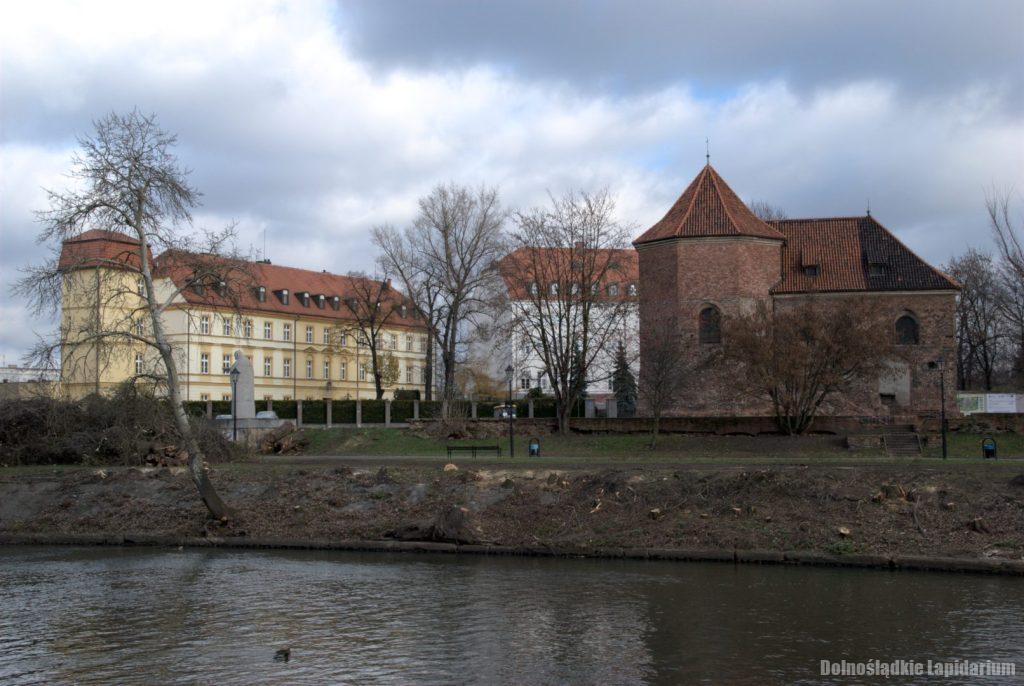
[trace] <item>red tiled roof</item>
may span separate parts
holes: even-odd
[[[780,220],[768,222],[786,237],[782,250],[782,279],[773,290],[775,294],[850,291],[948,290],[960,288],[957,283],[921,259],[871,216],[833,218]],[[818,276],[806,275],[804,266],[819,265]]]
[[[527,298],[529,285],[534,282],[551,280],[552,276],[563,276],[571,272],[563,261],[571,259],[573,250],[566,248],[538,248],[520,247],[502,259],[498,265],[511,299],[522,300]],[[600,286],[602,294],[607,295],[607,287],[617,283],[620,287],[618,299],[635,299],[637,295],[628,295],[629,284],[639,285],[639,268],[636,250],[628,249],[599,249],[599,257],[606,261],[593,268],[593,272],[604,270],[604,277]],[[545,274],[536,275],[534,267],[542,257],[553,262]],[[549,283],[538,283],[538,286],[546,291]],[[563,264],[559,265],[554,260],[562,260]]]
[[[135,270],[140,268],[138,255],[139,241],[132,236],[118,232],[96,229],[92,229],[63,242],[57,268],[63,271],[86,268],[102,267],[115,269],[120,268]]]
[[[250,273],[245,279],[251,282],[251,287],[246,288],[239,304],[242,310],[288,315],[299,317],[317,317],[348,321],[354,319],[345,302],[347,298],[359,298],[356,281],[367,283],[369,279],[256,262],[247,266]],[[426,325],[414,316],[415,309],[411,301],[393,287],[389,287],[382,298],[395,309],[387,321],[388,325],[422,328]],[[193,273],[191,267],[178,261],[165,252],[157,260],[157,274],[170,278],[180,287]],[[206,287],[201,294],[190,288],[182,290],[182,297],[191,304],[215,307],[231,307],[231,304],[217,294],[216,289]],[[258,299],[257,289],[260,285],[266,289],[266,299],[262,302]],[[284,304],[277,293],[285,289],[289,292],[288,304]],[[309,306],[304,305],[298,295],[303,292],[310,293]],[[316,303],[316,295],[325,295],[325,305],[322,310]],[[333,295],[340,298],[339,310],[333,309],[331,302]],[[376,291],[363,288],[364,298],[369,294],[376,295]],[[406,316],[402,318],[400,308],[406,306]]]
[[[708,163],[677,200],[665,216],[632,243],[636,245],[674,238],[743,236],[776,239],[784,238],[779,232],[753,214],[712,167]]]

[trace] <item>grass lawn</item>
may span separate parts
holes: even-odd
[[[552,435],[539,437],[542,458],[571,458],[575,460],[670,461],[712,461],[722,459],[756,459],[762,461],[824,460],[839,461],[854,459],[887,461],[891,459],[881,450],[849,451],[842,437],[830,436],[787,437],[783,436],[708,436],[673,434],[660,435],[655,450],[649,448],[650,436],[645,434],[572,434],[567,436]],[[376,428],[358,428],[307,429],[309,445],[304,452],[309,455],[404,456],[444,459],[446,445],[500,445],[504,457],[508,455],[508,438],[449,441],[424,438],[404,429]],[[949,441],[950,458],[980,458],[981,435],[951,435]],[[1005,434],[997,437],[1000,457],[1024,457],[1024,436]],[[525,456],[529,435],[516,435],[516,457]],[[940,448],[928,448],[926,457],[941,457]]]

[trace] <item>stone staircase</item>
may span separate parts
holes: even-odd
[[[912,425],[890,425],[883,428],[882,432],[883,444],[888,454],[895,457],[906,457],[919,456],[922,452],[922,446],[919,434],[914,429]]]

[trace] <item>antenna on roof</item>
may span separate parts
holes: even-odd
[[[710,163],[709,140],[710,139],[706,137],[705,141],[706,149],[706,164],[709,165]]]
[[[264,226],[263,229],[263,251],[262,258],[266,260],[266,226]]]
[[[867,198],[867,201],[866,214],[869,218],[871,216],[870,199],[871,198]]]

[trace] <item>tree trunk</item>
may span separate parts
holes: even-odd
[[[181,400],[180,382],[172,349],[167,340],[154,298],[153,284],[150,266],[147,258],[148,248],[145,231],[138,231],[140,242],[140,257],[154,339],[167,373],[168,388],[174,420],[188,456],[188,467],[190,476],[202,500],[213,518],[223,521],[228,519],[230,511],[218,494],[210,481],[204,457],[194,436]]]
[[[653,451],[656,447],[657,440],[660,429],[660,413],[654,413],[652,430],[650,443],[648,448]]]
[[[567,402],[562,402],[557,405],[558,432],[562,435],[568,435],[569,433],[570,418],[572,410],[572,404]]]

